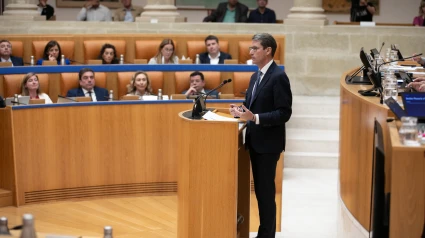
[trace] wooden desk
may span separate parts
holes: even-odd
[[[62,200],[85,199],[94,197],[123,196],[135,194],[168,193],[177,191],[178,171],[177,153],[181,148],[177,142],[180,135],[185,132],[182,125],[184,121],[175,119],[179,112],[192,108],[193,102],[189,100],[173,100],[169,101],[134,101],[90,102],[9,107],[0,110],[0,152],[0,189],[11,191],[13,198],[13,205],[18,206],[29,204]],[[241,103],[241,100],[207,100],[207,107],[225,108],[231,103]],[[276,191],[281,194],[282,190],[283,157],[279,162],[276,177]],[[281,209],[281,200],[276,200],[278,215]],[[281,227],[278,219],[277,228]]]
[[[392,124],[388,125],[386,118],[392,114],[386,105],[379,104],[379,97],[364,97],[357,93],[358,89],[368,89],[371,85],[347,85],[344,78],[347,74],[351,75],[355,70],[349,70],[342,75],[340,81],[341,88],[340,123],[340,156],[339,160],[340,180],[340,195],[344,204],[355,219],[362,225],[365,230],[370,231],[371,194],[372,176],[374,124],[375,118],[381,124],[383,131],[385,155],[385,193],[391,192],[390,238],[415,237],[420,237],[424,223],[425,164],[424,159],[425,147],[412,148],[400,145],[396,128]]]

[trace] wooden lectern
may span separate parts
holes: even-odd
[[[193,120],[187,117],[188,112],[179,112],[182,128],[178,148],[178,230],[178,238],[196,238],[219,237],[224,238],[249,237],[250,182],[250,163],[248,153],[245,149],[242,140],[242,128],[239,130],[239,123],[230,121],[217,121]],[[244,216],[244,222],[237,226],[237,214]],[[221,113],[228,112],[228,109],[221,109]]]

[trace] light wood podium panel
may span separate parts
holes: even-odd
[[[179,114],[183,132],[180,136],[179,164],[178,191],[178,238],[237,237],[237,213],[243,214],[245,220],[239,237],[249,237],[250,166],[248,153],[239,153],[239,149],[245,151],[242,141],[242,131],[239,131],[238,122],[220,121],[211,121],[193,120],[185,118],[182,113]]]

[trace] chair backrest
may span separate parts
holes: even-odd
[[[235,97],[245,97],[245,93],[249,86],[249,83],[253,72],[234,72],[233,79],[233,90]]]
[[[80,87],[79,86],[79,84],[78,73],[61,73],[60,84],[60,93],[62,96],[66,96],[67,92],[71,89]],[[106,73],[102,72],[95,72],[95,85],[98,87],[106,88]]]
[[[246,64],[246,61],[250,59],[252,59],[251,58],[249,50],[250,45],[251,47],[252,41],[239,41],[238,45],[239,55],[239,62],[242,64]],[[279,59],[280,55],[280,44],[281,43],[277,42],[277,48],[275,54],[274,59]]]
[[[12,56],[18,57],[22,58],[24,54],[24,49],[22,41],[10,41],[10,42],[12,46]]]
[[[205,41],[187,41],[187,56],[188,56],[193,60],[197,59],[196,58],[196,54],[200,54],[207,51],[205,44]],[[219,41],[220,49],[220,51],[227,53],[228,53],[228,41]]]
[[[114,45],[114,46],[116,50],[116,58],[119,58],[121,54],[123,54],[125,58],[126,50],[126,41],[124,40],[87,40],[83,42],[84,48],[84,59],[87,64],[88,60],[92,60],[97,59],[100,53],[102,46],[107,43]]]
[[[182,72],[175,72],[175,92],[176,94],[181,93],[186,90],[189,89],[190,81],[189,83],[191,71],[184,71]],[[217,72],[207,71],[206,72],[202,72],[204,76],[205,84],[205,89],[210,89],[210,90],[216,87],[220,84],[221,76],[221,72]]]
[[[135,72],[118,72],[118,93],[117,98],[121,98],[123,96],[127,94],[127,85],[131,83],[130,82]],[[164,77],[163,72],[155,71],[150,71],[145,73],[149,74],[148,75],[153,90],[153,94],[157,94],[158,93],[158,89],[163,89],[164,83]]]
[[[11,97],[15,94],[21,94],[21,90],[20,86],[25,74],[15,74],[13,75],[4,75],[4,79],[3,83],[4,89],[4,96],[7,97]],[[40,87],[43,93],[49,94],[49,79],[48,74],[37,74],[39,81]]]
[[[74,41],[57,41],[61,48],[61,51],[64,56],[69,59],[74,59],[75,44]],[[33,50],[32,48],[33,55],[35,60],[41,59],[43,56],[44,51],[45,47],[49,41],[33,41],[32,44]]]
[[[158,50],[159,45],[161,44],[161,40],[140,40],[142,41],[137,41],[135,42],[136,54],[136,59],[147,59],[149,62],[149,59],[155,56]]]

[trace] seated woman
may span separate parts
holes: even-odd
[[[159,47],[158,51],[155,57],[151,58],[148,63],[149,64],[178,64],[178,58],[175,54],[175,47],[174,42],[170,39],[164,39],[161,43]]]
[[[41,66],[44,60],[51,61],[56,61],[59,66],[61,63],[61,58],[62,54],[60,46],[57,41],[56,41],[53,40],[48,42],[44,50],[43,57],[43,58],[38,60],[36,64]],[[70,61],[69,60],[65,58],[65,65],[69,65],[70,63]]]
[[[45,104],[52,104],[52,102],[49,96],[41,91],[39,82],[38,77],[35,73],[29,73],[24,76],[24,77],[21,83],[21,95],[19,96],[30,96],[30,99],[43,99],[45,100]]]
[[[419,10],[419,16],[416,16],[413,21],[413,25],[416,26],[425,26],[425,20],[424,22],[425,14],[425,1],[423,1],[420,3]]]
[[[102,60],[102,64],[119,64],[119,60],[116,57],[116,50],[114,46],[114,45],[106,43],[102,47],[99,55],[98,58]]]
[[[131,83],[127,85],[128,93],[127,95],[136,95],[141,96],[148,95],[152,95],[152,89],[150,81],[148,76],[146,72],[139,71],[135,73],[130,82]]]

